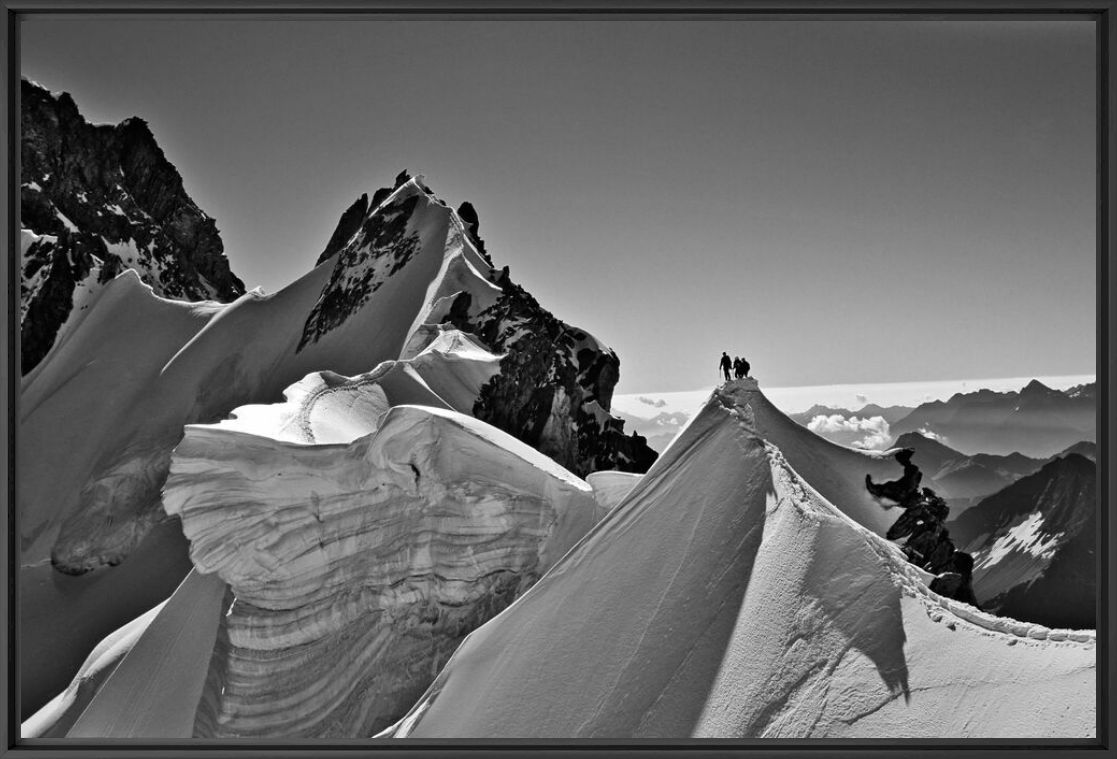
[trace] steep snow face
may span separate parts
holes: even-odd
[[[865,475],[870,474],[875,480],[892,479],[901,474],[901,468],[892,457],[894,450],[872,451],[843,447],[818,436],[795,422],[774,406],[765,396],[754,379],[742,379],[727,384],[724,388],[742,399],[753,415],[752,423],[760,437],[778,447],[790,465],[829,502],[856,522],[879,535],[884,535],[899,515],[898,511],[884,509],[865,489]]]
[[[829,504],[779,448],[764,439],[766,406],[757,389],[736,383],[714,397],[633,490],[596,528],[513,606],[468,637],[414,708],[384,735],[424,738],[945,737],[1088,737],[1095,734],[1095,642],[1093,633],[1053,630],[996,618],[930,593],[923,573],[906,562],[898,550]]]
[[[55,95],[25,80],[21,84],[21,222],[25,233],[35,238],[23,247],[21,294],[21,348],[24,374],[40,361],[88,298],[126,268],[131,268],[160,296],[190,300],[218,299],[228,302],[244,292],[243,284],[230,271],[215,224],[184,192],[180,175],[166,159],[142,119],[130,119],[116,126],[94,126],[83,120],[69,94]]]
[[[198,703],[206,683],[206,665],[217,642],[219,623],[228,606],[227,586],[220,578],[191,571],[134,642],[65,735],[71,738],[122,738],[189,737],[193,722],[193,706]]]
[[[167,602],[163,602],[107,636],[92,650],[68,687],[21,724],[21,738],[63,738],[72,725],[87,707],[96,693],[139,639]]]
[[[22,723],[22,738],[92,738],[189,737],[193,724],[193,711],[199,700],[220,617],[227,606],[227,587],[220,578],[191,572],[167,599],[110,634],[95,647],[67,689]]]
[[[493,427],[457,412],[417,406],[394,406],[372,432],[346,444],[293,442],[229,429],[228,425],[191,426],[176,450],[163,496],[167,512],[181,516],[196,568],[228,581],[235,597],[222,622],[193,732],[200,737],[260,736],[345,737],[368,735],[399,718],[422,692],[465,634],[498,613],[589,530],[599,509],[589,486],[547,457]],[[267,434],[284,425],[260,424]]]
[[[616,471],[593,472],[585,478],[592,488],[595,496],[604,514],[619,504],[638,483],[642,479],[642,475],[632,473]]]

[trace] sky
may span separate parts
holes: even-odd
[[[51,89],[70,91],[83,115],[96,123],[144,117],[196,202],[217,221],[232,268],[247,284],[273,292],[310,271],[342,212],[358,195],[388,184],[404,168],[424,175],[435,193],[452,204],[472,201],[490,254],[557,316],[592,332],[617,351],[622,363],[617,393],[685,391],[712,385],[721,351],[747,357],[763,386],[786,387],[1096,373],[1095,44],[1092,22],[719,16],[328,16],[319,17],[25,16],[21,30],[21,73]]]

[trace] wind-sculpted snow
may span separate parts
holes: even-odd
[[[855,522],[804,479],[787,454],[764,438],[764,401],[754,385],[742,381],[720,391],[622,502],[508,611],[470,634],[411,712],[384,735],[423,738],[939,737],[1091,737],[1096,723],[1094,633],[1057,630],[996,618],[929,592],[926,573],[906,563],[898,549]]]
[[[359,379],[372,372],[390,404],[415,403],[475,413],[484,390],[498,380],[509,360],[501,345],[455,331],[447,315],[465,292],[476,308],[488,308],[503,296],[488,258],[477,252],[465,222],[418,179],[403,174],[394,186],[375,193],[359,225],[352,208],[328,247],[335,252],[310,273],[272,296],[254,289],[231,304],[173,302],[158,297],[128,270],[92,295],[44,360],[25,376],[21,390],[19,516],[22,565],[40,579],[20,597],[29,610],[49,604],[57,616],[25,614],[24,638],[71,652],[59,658],[38,655],[24,666],[27,717],[65,687],[95,643],[144,609],[109,589],[112,584],[130,585],[153,570],[126,561],[166,519],[158,498],[185,424],[218,422],[238,406],[275,403],[287,387],[316,372],[327,386],[339,376]],[[548,436],[533,439],[516,413],[494,419],[498,427],[556,457],[562,448],[544,444],[551,439],[588,441],[601,468],[613,468],[633,443],[598,401],[566,400],[560,387],[546,413]],[[95,619],[69,611],[56,586],[35,574],[48,563],[60,572],[76,575],[114,566],[114,581],[82,583],[81,602],[100,609]],[[547,349],[522,354],[512,363],[551,366],[555,353],[567,362],[569,348],[561,341]],[[168,593],[184,572],[178,555],[168,548],[166,568],[155,570]],[[600,375],[595,397],[604,403],[616,376]],[[609,363],[616,356],[581,332],[583,349],[600,349]],[[535,379],[547,383],[550,370],[542,370]],[[57,434],[66,429],[82,431],[80,435]]]
[[[181,516],[195,566],[227,581],[236,597],[221,624],[195,726],[197,736],[284,736],[353,737],[371,734],[401,716],[427,686],[464,635],[502,610],[593,526],[597,506],[589,486],[541,454],[492,427],[457,412],[414,406],[396,406],[386,413],[375,432],[344,443],[302,444],[234,431],[222,425],[190,427],[176,452],[163,497],[167,512]]]
[[[381,416],[395,405],[419,405],[468,412],[483,386],[499,369],[500,357],[490,353],[468,336],[454,330],[445,330],[419,354],[411,359],[384,362],[371,372],[353,377],[347,377],[331,372],[312,373],[284,391],[285,403],[242,406],[231,413],[230,418],[215,424],[215,428],[267,436],[282,441],[304,443],[346,443],[376,430]]]

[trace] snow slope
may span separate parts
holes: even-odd
[[[427,686],[463,636],[506,606],[591,528],[599,509],[590,486],[539,452],[495,428],[458,412],[425,406],[394,406],[381,417],[368,399],[384,396],[377,384],[351,382],[340,403],[318,403],[315,395],[289,391],[287,403],[274,407],[275,416],[291,420],[293,404],[310,411],[315,430],[331,430],[331,440],[294,439],[298,425],[270,423],[253,414],[266,435],[280,428],[280,438],[250,433],[226,423],[190,426],[175,453],[163,496],[167,512],[181,516],[196,568],[228,581],[236,599],[223,619],[193,731],[198,737],[350,737],[368,735],[399,718]]]
[[[633,490],[594,530],[516,603],[468,637],[411,712],[384,735],[420,738],[901,737],[1089,737],[1095,733],[1095,640],[1092,632],[1061,631],[995,618],[929,592],[925,574],[904,561],[899,551],[832,505],[793,463],[792,455],[819,470],[799,452],[786,455],[764,435],[772,431],[794,444],[752,384],[735,382],[716,395]],[[821,449],[831,462],[847,455]]]
[[[190,737],[193,711],[199,699],[227,588],[220,578],[191,572],[169,598],[105,638],[92,652],[68,689],[22,723],[21,737],[131,738],[144,737]]]
[[[603,471],[589,474],[586,479],[593,489],[594,496],[602,509],[602,516],[621,502],[642,479],[643,475],[626,472],[612,471]]]
[[[828,501],[856,522],[882,536],[900,515],[898,511],[884,509],[865,489],[865,474],[871,474],[875,481],[894,479],[902,474],[902,467],[892,458],[893,451],[872,451],[843,447],[816,435],[792,420],[772,404],[761,391],[756,380],[742,379],[729,384],[735,397],[751,408],[756,432],[761,438],[779,448],[790,466]]]
[[[876,451],[844,447],[825,439],[795,422],[772,403],[760,389],[756,379],[734,380],[724,387],[730,387],[750,404],[754,411],[756,428],[761,437],[780,448],[790,464],[828,500],[860,524],[882,536],[900,514],[885,509],[865,489],[865,474],[871,474],[875,481],[895,479],[902,474],[902,468],[893,458],[894,449]],[[686,434],[685,427],[664,453],[680,443]]]

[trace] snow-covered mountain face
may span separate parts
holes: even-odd
[[[405,349],[405,356],[420,350],[436,325],[445,325],[475,336],[487,349],[502,356],[499,373],[483,387],[471,413],[540,450],[580,476],[599,470],[646,471],[657,456],[640,435],[624,435],[623,422],[609,413],[613,390],[619,378],[619,359],[611,349],[591,335],[556,318],[510,278],[508,268],[495,269],[479,235],[477,214],[466,202],[452,216],[452,234],[468,238],[469,245],[483,263],[466,266],[451,262],[445,271],[450,287],[443,287]],[[371,297],[383,281],[404,266],[417,249],[418,237],[407,233],[407,220],[414,211],[414,198],[397,203],[385,202],[390,192],[386,187],[374,195],[370,204],[363,195],[343,215],[320,261],[334,260],[334,274],[306,326],[300,349]],[[358,213],[379,203],[380,211],[357,224]],[[410,179],[405,173],[397,177],[396,188]]]
[[[126,268],[133,268],[158,296],[183,300],[232,300],[244,293],[244,285],[230,270],[215,223],[186,194],[179,172],[168,162],[144,121],[135,117],[116,125],[92,125],[83,119],[69,94],[54,94],[24,79],[21,83],[21,370],[28,373],[44,356],[75,311],[87,311],[95,293]]]
[[[469,636],[410,713],[385,735],[421,738],[484,738],[883,737],[948,737],[1091,736],[1095,726],[1095,637],[1091,631],[1054,630],[997,617],[928,591],[926,573],[909,564],[896,547],[857,523],[873,521],[857,510],[857,521],[824,496],[823,488],[840,497],[846,488],[812,478],[829,469],[837,477],[852,477],[858,453],[841,454],[788,419],[778,420],[757,388],[743,380],[716,391],[711,401],[641,480],[587,537],[508,610]]]
[[[1068,453],[977,504],[948,525],[956,542],[975,557],[973,588],[983,607],[1006,616],[1053,626],[1096,628],[1096,594],[1097,470],[1094,462],[1076,453]]]
[[[411,362],[392,371],[393,377],[419,377],[410,386],[418,402],[474,413],[582,475],[592,468],[640,470],[654,457],[640,438],[626,436],[607,410],[617,369],[617,356],[590,335],[558,321],[521,290],[506,295],[506,275],[479,252],[471,224],[432,194],[420,180],[403,175],[396,186],[375,195],[381,201],[330,242],[337,249],[308,274],[272,296],[252,291],[229,305],[162,300],[130,269],[106,283],[65,331],[42,362],[25,376],[21,390],[19,516],[24,577],[30,586],[22,598],[30,606],[57,608],[55,618],[26,614],[25,654],[38,663],[23,670],[45,694],[64,684],[81,663],[81,655],[105,635],[146,608],[142,594],[112,593],[108,583],[74,582],[81,590],[62,588],[51,568],[73,576],[112,566],[116,588],[157,576],[167,594],[186,571],[174,557],[184,556],[186,546],[168,536],[160,494],[185,425],[221,421],[237,406],[275,402],[285,389],[315,371],[353,377],[374,371],[385,362]],[[440,385],[421,370],[431,351],[460,354],[464,347],[448,348],[446,340],[471,343],[467,351],[486,354],[466,381]],[[470,337],[454,331],[454,325],[467,323],[482,334]],[[76,594],[98,614],[82,614],[72,600]],[[80,439],[58,434],[59,428],[82,428]],[[56,647],[68,651],[66,662],[45,655]],[[525,379],[556,386],[516,389]],[[145,543],[149,535],[168,540],[156,550]],[[159,564],[124,561],[138,552]],[[535,329],[545,330],[546,341],[532,336]],[[54,625],[49,636],[38,625]]]
[[[955,395],[948,400],[925,403],[892,425],[892,433],[897,436],[914,431],[929,432],[954,449],[969,454],[983,453],[1004,455],[1015,453],[1041,458],[1053,455],[1078,442],[1096,440],[1096,383],[1072,387],[1065,391],[1055,390],[1034,380],[1018,392],[998,392],[987,390]]]

